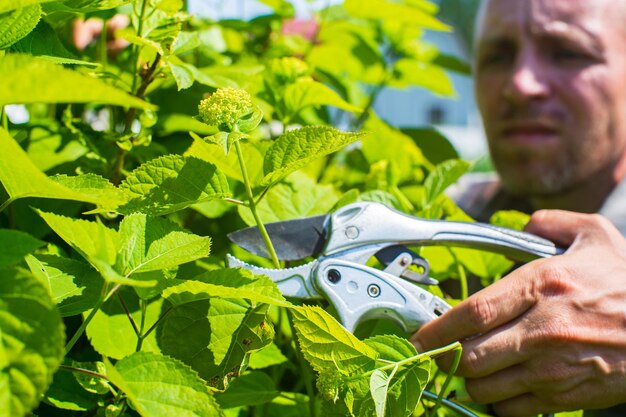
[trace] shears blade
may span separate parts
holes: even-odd
[[[310,256],[318,255],[323,249],[326,239],[326,226],[330,215],[321,215],[312,217],[265,224],[266,229],[274,247],[278,258],[287,261],[300,260]],[[232,232],[227,236],[231,241],[239,246],[256,255],[268,258],[270,257],[265,243],[258,228],[254,226]]]

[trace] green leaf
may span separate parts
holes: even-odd
[[[226,177],[213,165],[196,157],[176,155],[167,155],[152,160],[142,165],[136,169],[120,184],[120,188],[126,191],[131,199],[128,203],[116,208],[118,212],[125,214],[140,212],[153,215],[171,213],[185,208],[197,203],[230,196]]]
[[[221,407],[226,409],[236,407],[253,406],[263,404],[271,401],[281,393],[276,390],[274,381],[265,373],[256,371],[242,375],[230,382],[228,387],[223,393],[219,393],[215,395],[217,401]]]
[[[514,210],[501,210],[494,213],[490,218],[489,222],[497,226],[510,228],[516,230],[522,231],[530,220],[530,216],[526,213]]]
[[[34,5],[14,10],[11,12],[0,15],[0,50],[7,48],[26,36],[36,27],[41,17],[42,11],[41,6],[37,4]]]
[[[59,310],[62,317],[67,317],[83,313],[94,306],[98,302],[102,290],[103,282],[98,272],[85,263],[56,255],[30,255],[26,259],[33,275],[41,281],[49,290],[51,295]]]
[[[426,159],[421,151],[410,137],[404,134],[373,115],[370,115],[363,129],[371,133],[362,139],[362,151],[370,165],[382,160],[386,160],[393,163],[398,170],[398,179],[400,183],[415,178],[421,167],[426,166],[430,166],[430,162]]]
[[[137,345],[137,337],[126,313],[121,304],[119,297],[115,296],[109,299],[95,315],[87,327],[86,333],[94,349],[103,356],[116,359],[120,359],[135,352]],[[137,325],[141,324],[142,314],[139,298],[133,289],[124,287],[119,290],[132,317]],[[145,320],[145,326],[146,330],[156,322],[162,313],[163,299],[157,298],[147,304]],[[142,346],[142,351],[160,352],[155,332],[151,332],[144,340]],[[84,316],[89,313],[85,311]]]
[[[412,416],[420,400],[421,395],[427,384],[430,378],[430,372],[431,362],[430,358],[424,358],[424,360],[411,363],[411,365],[400,369],[395,375],[391,383],[387,398],[387,414],[391,416]]]
[[[441,96],[450,97],[454,97],[454,87],[447,73],[440,67],[421,60],[408,58],[402,58],[396,62],[393,68],[394,76],[388,85],[399,88],[405,88],[409,86],[416,86],[421,87]]]
[[[48,2],[57,0],[5,0],[0,2],[0,13],[3,13],[18,9],[25,8],[30,6]]]
[[[196,135],[191,135],[195,139],[192,145],[185,154],[199,158],[217,166],[218,170],[228,177],[243,183],[243,179],[237,153],[233,153],[225,154],[221,145],[206,142]],[[263,175],[263,158],[267,148],[271,142],[265,141],[255,143],[244,141],[240,144],[251,184],[254,186],[260,182]]]
[[[376,417],[385,417],[385,413],[387,400],[387,396],[389,385],[391,381],[388,375],[383,371],[376,369],[373,372],[370,378],[370,391],[375,405]]]
[[[361,112],[362,109],[349,103],[344,100],[334,91],[325,85],[319,82],[311,80],[304,80],[289,85],[285,88],[284,95],[284,101],[286,108],[286,113],[289,118],[293,118],[304,108],[310,106],[320,106],[324,105],[336,107],[351,112]]]
[[[90,173],[72,176],[64,175],[56,175],[49,177],[54,181],[75,192],[90,199],[92,201],[96,201],[99,206],[106,207],[115,207],[126,202],[129,197],[125,194],[125,190],[116,187],[105,178],[95,174]]]
[[[360,138],[362,135],[357,133],[343,132],[328,126],[308,126],[287,132],[278,138],[267,151],[264,159],[263,168],[265,175],[262,181],[262,185],[268,186],[277,182],[289,174],[303,167],[313,160],[337,151]]]
[[[51,385],[45,394],[44,401],[50,404],[57,408],[74,411],[86,411],[97,407],[99,398],[84,390],[77,380],[73,373],[63,370],[55,373],[53,381]]]
[[[255,351],[250,354],[248,366],[251,369],[262,369],[281,364],[288,362],[288,358],[283,354],[276,344],[272,343],[258,351]]]
[[[40,57],[35,57],[24,54],[8,54],[0,60],[0,105],[13,104],[48,103],[99,103],[155,110],[156,107],[100,80],[63,67]]]
[[[223,151],[225,155],[228,155],[231,147],[234,143],[248,137],[248,135],[244,133],[240,132],[218,132],[212,135],[202,138],[190,131],[190,134],[194,140],[198,141],[203,141],[214,144],[218,145]]]
[[[249,270],[229,268],[206,272],[178,285],[167,288],[163,293],[163,297],[175,305],[179,305],[199,300],[203,300],[215,297],[222,298],[241,298],[256,302],[282,306],[290,306],[291,304],[285,300],[275,283],[266,276],[252,274]]]
[[[36,28],[30,34],[13,45],[11,49],[13,51],[42,57],[53,62],[61,64],[78,64],[88,66],[98,66],[99,64],[93,62],[81,60],[73,54],[69,52],[60,40],[56,31],[45,21],[40,21]]]
[[[436,168],[429,174],[424,183],[425,189],[426,191],[424,197],[423,206],[425,207],[434,202],[436,198],[440,196],[445,190],[449,186],[457,181],[462,175],[466,173],[471,166],[468,162],[458,159],[446,161],[436,166]]]
[[[373,366],[378,356],[377,352],[366,344],[359,340],[344,328],[329,314],[319,307],[302,306],[291,309],[301,349],[306,359],[316,371],[321,372],[325,370],[339,367],[346,372],[353,372]]]
[[[177,57],[173,57],[168,60],[167,64],[176,82],[178,89],[178,91],[189,88],[193,85],[195,79],[194,75],[193,66],[185,63],[179,60],[173,59]]]
[[[371,347],[379,353],[381,359],[397,362],[410,358],[418,354],[413,345],[407,339],[392,335],[378,335],[364,340],[364,343]]]
[[[178,416],[201,417],[215,417],[223,415],[216,403],[214,398],[210,395],[204,381],[192,369],[175,359],[156,354],[139,352],[131,355],[121,360],[113,367],[110,362],[105,360],[108,377],[127,397],[133,408],[143,417],[165,417]]]
[[[44,245],[45,243],[24,232],[16,230],[0,229],[0,267],[3,267],[17,263],[23,260],[25,256],[31,253],[36,249]]]
[[[337,193],[332,185],[321,185],[306,175],[300,172],[295,172],[282,182],[272,187],[257,206],[257,212],[262,221],[268,223],[329,213],[338,200]],[[244,222],[251,226],[257,225],[249,208],[242,206],[238,206],[238,211]]]
[[[133,273],[167,269],[208,256],[211,244],[211,238],[198,236],[183,230],[178,226],[168,220],[137,213],[124,218],[120,224],[119,233],[121,244],[117,261],[117,269],[125,276],[129,276]]]
[[[0,181],[11,198],[0,205],[0,211],[11,202],[17,199],[27,197],[34,197],[73,200],[98,204],[98,198],[71,190],[60,183],[48,177],[36,167],[25,152],[9,134],[6,130],[0,128],[0,148],[4,151],[0,152]],[[3,61],[0,60],[0,67]]]
[[[422,27],[420,28],[442,31],[450,31],[451,28],[433,16],[432,9],[424,7],[417,7],[413,4],[407,4],[386,0],[345,0],[344,6],[347,12],[354,17],[366,19],[379,20],[388,20],[396,22],[402,22],[408,25]]]
[[[214,385],[218,384],[227,373],[238,371],[248,352],[260,349],[270,343],[274,334],[273,327],[268,323],[266,314],[268,305],[264,304],[254,307],[244,300],[211,298],[207,300],[200,300],[177,306],[166,316],[159,330],[159,345],[164,353],[181,360],[192,367],[206,380],[212,380]]]
[[[64,345],[64,327],[58,312],[45,287],[25,269],[0,269],[0,399],[0,415],[20,417],[29,414],[36,406],[52,381],[53,376],[62,361]]]
[[[443,134],[438,129],[426,127],[427,128],[413,128],[401,129],[402,133],[410,137],[419,148],[427,159],[434,164],[438,164],[449,159],[458,159],[459,155],[455,148]]]
[[[48,213],[37,210],[37,212],[55,232],[67,243],[84,257],[90,264],[95,259],[101,260],[110,265],[114,264],[116,259],[119,243],[119,233],[113,229],[108,228],[99,222],[95,222],[79,219],[74,219],[52,213]]]

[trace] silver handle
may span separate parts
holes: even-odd
[[[561,254],[564,250],[556,246],[553,242],[528,233],[481,223],[439,221],[421,219],[407,215],[377,203],[357,203],[343,207],[331,216],[331,233],[323,253],[329,255],[365,245],[384,244],[389,241],[397,244],[421,246],[439,245],[458,246],[487,250],[505,255],[520,261],[528,261],[538,258]]]

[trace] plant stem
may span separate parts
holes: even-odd
[[[166,310],[164,314],[160,316],[154,324],[143,334],[142,338],[146,338],[151,332],[155,330],[157,326],[173,309],[173,307],[171,307],[167,310]]]
[[[102,65],[102,69],[105,70],[108,63],[107,56],[107,31],[108,19],[103,17],[102,25],[102,29],[99,40],[98,44],[98,48],[99,58]]]
[[[435,405],[431,411],[433,413],[441,406],[441,402],[450,383],[454,374],[457,369],[461,359],[462,349],[459,344],[455,351],[455,355],[450,371],[447,376],[443,384],[436,401]]]
[[[463,300],[467,299],[469,294],[468,287],[468,282],[467,277],[464,266],[457,260],[457,268],[459,275],[459,280],[461,288],[461,300]]]
[[[143,299],[140,300],[141,310],[141,318],[139,330],[137,343],[136,348],[136,352],[142,351],[141,350],[144,338],[146,337],[143,333],[145,325],[145,320],[147,312],[147,302]]]
[[[101,379],[108,380],[108,376],[89,370],[83,368],[79,368],[65,365],[61,365],[60,364],[59,369],[67,371],[86,374],[87,375],[96,377]]]
[[[138,338],[139,338],[141,334],[131,313],[130,312],[124,299],[120,292],[118,292],[117,295],[121,305],[127,316]]]
[[[66,344],[64,354],[67,355],[84,332],[86,328],[97,312],[108,299],[113,295],[121,288],[121,284],[117,284],[112,290],[107,293],[108,285],[103,286],[103,290],[99,300],[89,314],[83,321],[83,322],[79,328],[68,343]]]
[[[244,186],[249,203],[249,207],[255,219],[258,228],[264,241],[274,265],[276,268],[280,268],[281,266],[276,253],[266,229],[257,212],[254,196],[252,192],[248,175],[239,141],[235,141],[235,146],[244,182]]]

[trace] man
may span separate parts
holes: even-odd
[[[626,41],[626,0],[485,0],[480,12],[475,51],[476,94],[493,160],[507,192],[519,201],[526,201],[530,209],[555,208],[588,213],[600,211],[626,234]],[[491,403],[502,416],[528,416],[543,412],[604,407],[626,402],[626,242],[609,222],[600,217],[557,211],[542,211],[534,215],[528,229],[569,248],[568,254],[527,264],[494,285],[478,293],[437,320],[423,327],[413,338],[420,349],[431,349],[456,340],[463,340],[464,351],[459,373],[467,378],[468,391],[477,402]]]
[[[500,193],[485,206],[466,207],[471,214],[481,217],[496,209],[520,206],[525,209],[556,208],[582,212],[599,212],[610,218],[626,234],[626,210],[621,210],[621,202],[626,202],[626,181],[617,186],[626,175],[626,42],[619,41],[626,38],[626,5],[624,1],[547,0],[542,1],[490,0],[483,2],[478,18],[475,51],[476,98],[482,115],[491,155],[506,191]]]

